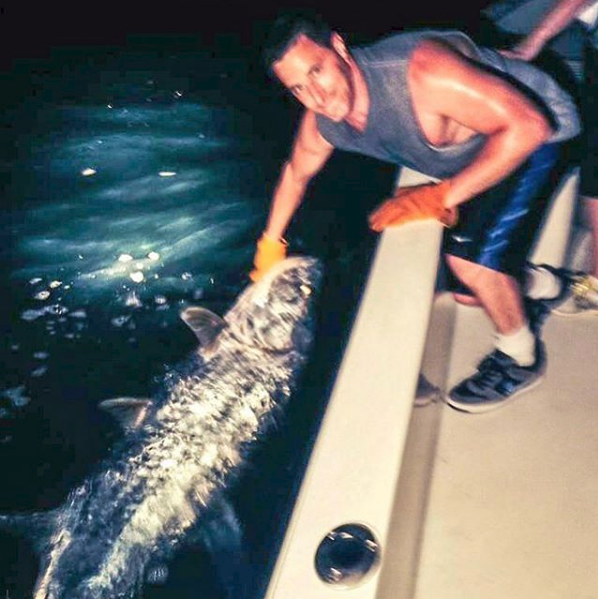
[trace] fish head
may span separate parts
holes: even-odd
[[[239,339],[248,345],[256,346],[267,351],[281,352],[295,350],[302,352],[306,351],[312,340],[314,329],[314,305],[321,283],[323,272],[321,262],[314,257],[289,257],[270,269],[263,278],[248,287],[225,317],[230,330]]]

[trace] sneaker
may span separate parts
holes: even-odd
[[[571,317],[586,314],[598,314],[598,279],[591,275],[583,273],[575,273],[571,275],[566,296],[562,302],[552,308],[552,313],[561,316]]]
[[[523,392],[530,389],[540,382],[544,374],[546,362],[544,344],[538,339],[536,345],[536,358],[533,365],[526,367],[519,366],[510,356],[496,349],[482,360],[477,369],[476,373],[464,380],[451,390],[446,400],[449,405],[459,410],[471,413],[480,413],[492,410],[506,404]]]
[[[569,290],[574,272],[564,268],[559,268],[546,264],[537,264],[527,263],[527,270],[532,271],[545,271],[551,274],[558,282],[559,288],[559,292],[555,297],[549,298],[544,297],[535,299],[525,298],[531,301],[540,302],[547,308],[549,312],[558,306],[570,296]]]
[[[528,264],[528,268],[548,271],[559,280],[561,290],[556,297],[535,300],[531,300],[542,304],[548,312],[561,316],[575,316],[583,314],[598,314],[598,278],[581,271],[574,271],[564,268],[558,268],[545,264],[538,265]]]

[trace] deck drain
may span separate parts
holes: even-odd
[[[352,587],[358,585],[378,564],[380,556],[380,547],[372,532],[364,526],[357,524],[347,524],[336,528],[327,534],[318,547],[315,558],[315,566],[319,577],[326,583],[343,587]]]

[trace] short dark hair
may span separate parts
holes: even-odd
[[[263,61],[268,72],[273,75],[272,67],[287,51],[295,42],[300,35],[304,35],[320,45],[326,47],[331,47],[332,30],[319,14],[305,10],[284,13],[275,20],[269,32],[262,50]]]

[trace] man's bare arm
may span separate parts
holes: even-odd
[[[571,24],[575,18],[585,6],[589,4],[589,0],[561,0],[549,11],[533,30],[510,51],[503,51],[502,53],[507,56],[513,58],[517,58],[528,61],[534,59],[541,51],[545,44]]]
[[[416,113],[422,123],[424,119],[439,122],[443,119],[448,123],[457,126],[461,132],[468,130],[488,136],[485,145],[469,165],[450,179],[450,188],[445,197],[445,206],[452,207],[470,199],[494,185],[510,174],[535,150],[550,138],[552,131],[549,122],[535,103],[505,80],[478,67],[456,51],[441,42],[427,40],[416,49],[411,59],[408,74],[410,88]]]
[[[267,226],[264,232],[267,236],[273,239],[281,239],[304,196],[307,187],[312,178],[320,171],[332,153],[333,146],[326,141],[318,130],[314,112],[306,111],[298,130],[290,158],[284,165],[274,193]]]

